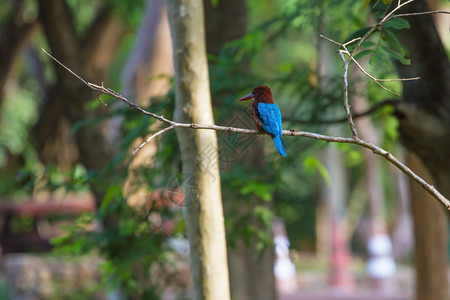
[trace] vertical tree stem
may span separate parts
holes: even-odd
[[[216,132],[209,130],[191,130],[187,128],[176,128],[182,155],[184,190],[186,196],[184,211],[191,252],[191,274],[195,298],[213,300],[230,298],[224,222],[222,206]],[[172,35],[174,54],[176,101],[174,119],[179,122],[190,122],[200,124],[214,124],[212,112],[204,32],[203,4],[201,0],[167,0],[169,19]]]

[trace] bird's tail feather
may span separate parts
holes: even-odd
[[[283,156],[286,156],[286,152],[287,148],[280,136],[274,136],[273,139],[275,146],[279,154]]]

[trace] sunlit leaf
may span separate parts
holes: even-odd
[[[363,2],[361,10],[365,10],[370,2],[372,1],[370,0],[364,0],[364,2]]]
[[[318,171],[328,186],[329,185],[331,184],[331,179],[329,174],[326,168],[316,157],[312,156],[309,156],[305,158],[303,162],[306,170],[311,173]]]
[[[390,116],[392,117],[388,117],[383,120],[383,128],[387,136],[393,140],[397,140],[398,138],[399,133],[398,132],[398,119],[394,117]]]
[[[363,160],[361,149],[353,147],[352,145],[345,143],[341,143],[343,144],[334,144],[332,145],[342,152],[345,153],[345,160],[347,165],[350,166],[355,166],[360,164]]]
[[[242,195],[246,195],[253,194],[262,199],[265,201],[269,201],[273,198],[272,197],[273,186],[269,184],[255,181],[253,181],[248,183],[243,187],[242,187],[240,191]]]

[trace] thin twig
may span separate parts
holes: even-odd
[[[376,78],[366,71],[365,70],[357,61],[354,57],[351,57],[351,59],[363,73],[375,82],[375,83],[388,92],[393,94],[397,96],[401,96],[399,94],[387,88],[379,82],[398,81],[404,81],[417,80],[421,78],[419,77],[406,78],[390,79],[380,79]],[[325,39],[345,49],[348,44],[350,44],[355,41],[360,39],[361,38],[357,38],[350,41],[344,44],[342,44],[330,38],[323,35],[320,35],[320,37]],[[341,51],[349,56],[350,56],[350,53],[346,50],[339,50]]]
[[[411,81],[418,80],[422,77],[412,77],[410,78],[397,78],[383,79],[375,78],[377,82],[378,81],[382,82],[397,81]]]
[[[350,128],[354,139],[358,138],[356,127],[352,118],[349,102],[348,87],[348,71],[350,63],[353,59],[353,57],[359,49],[364,41],[375,31],[377,27],[382,25],[386,20],[392,14],[403,6],[415,0],[409,0],[401,4],[399,2],[398,6],[385,16],[377,25],[373,27],[362,37],[361,37],[356,45],[354,50],[350,53],[347,48],[347,45],[359,39],[355,39],[344,44],[342,44],[342,48],[349,54],[347,59],[345,59],[343,50],[339,50],[338,52],[343,62],[344,66],[343,76],[344,96],[344,106]],[[390,91],[390,90],[381,85],[379,82],[376,82],[386,90]]]
[[[418,77],[392,80],[394,79],[378,79],[368,73],[364,69],[354,58],[354,56],[367,38],[379,27],[388,21],[399,17],[423,15],[426,14],[435,14],[442,13],[449,14],[450,12],[442,11],[439,10],[427,12],[401,14],[397,15],[392,15],[402,7],[414,1],[415,0],[409,0],[402,3],[399,0],[395,8],[384,16],[381,21],[380,21],[361,37],[353,39],[343,44],[333,40],[333,39],[320,35],[320,37],[340,46],[344,50],[339,50],[338,52],[344,65],[343,77],[344,95],[344,106],[348,122],[352,132],[353,138],[357,138],[358,137],[356,128],[352,118],[352,115],[350,109],[348,91],[348,70],[350,62],[353,61],[364,74],[376,82],[375,83],[385,90],[395,95],[399,96],[399,94],[394,92],[379,82],[388,81],[401,81],[416,80],[420,78]],[[358,40],[358,42],[352,52],[348,52],[347,46]],[[344,53],[348,55],[347,60],[344,56]]]
[[[173,124],[157,132],[148,138],[142,143],[138,146],[134,148],[134,150],[131,155],[133,156],[143,147],[151,140],[168,131],[176,127]]]
[[[382,26],[387,21],[400,17],[442,13],[449,14],[450,12],[440,11],[434,11],[418,13],[409,13],[396,15],[392,15],[402,7],[414,1],[415,0],[409,0],[402,3],[398,0],[397,6],[391,11],[384,16],[382,20],[365,33],[361,38],[354,39],[344,44],[335,41],[327,37],[320,35],[323,38],[331,42],[340,46],[343,50],[338,51],[340,57],[344,64],[343,78],[344,92],[344,105],[348,122],[353,134],[353,138],[334,138],[332,142],[353,143],[372,150],[376,154],[383,156],[419,184],[432,195],[446,206],[450,211],[450,201],[437,191],[434,187],[418,176],[391,154],[378,146],[358,138],[355,126],[353,122],[348,99],[348,68],[351,61],[353,61],[363,73],[373,80],[384,89],[392,93],[394,93],[383,86],[379,81],[394,81],[392,80],[380,80],[371,75],[367,72],[362,67],[354,58],[354,56],[358,51],[364,42],[377,28]],[[355,41],[359,41],[351,53],[348,51],[347,46]],[[415,80],[419,78],[404,78],[406,79],[399,79],[403,81],[410,80]],[[344,53],[349,56],[346,60],[344,56]]]
[[[380,82],[395,81],[408,81],[417,80],[421,78],[419,77],[406,78],[394,79],[380,79],[376,78],[370,74],[366,71],[365,70],[354,57],[351,57],[351,59],[363,73],[375,82],[375,83],[388,92],[393,94],[397,96],[399,96],[401,95],[389,89],[380,83]]]
[[[47,51],[42,48],[41,49],[44,53],[50,57],[65,69],[70,73],[80,80],[85,84],[88,85],[88,82],[86,81],[81,77],[74,72],[66,66],[63,64],[58,60],[47,52]]]
[[[342,50],[339,50],[338,52],[344,64],[343,80],[344,90],[344,106],[350,128],[351,129],[353,138],[357,138],[358,136],[357,132],[356,127],[352,118],[352,116],[348,99],[349,99],[348,92],[348,69],[349,65],[344,56]]]
[[[431,11],[412,13],[407,13],[395,15],[388,18],[384,21],[386,22],[393,19],[401,17],[417,16],[435,14],[450,14],[450,11],[434,10],[436,11]]]
[[[346,47],[356,41],[360,40],[362,38],[360,37],[356,38],[355,38],[341,45],[341,46],[345,48]]]
[[[378,79],[371,75],[369,73],[365,71],[363,67],[352,57],[352,60],[364,74],[370,78],[379,86],[383,89],[392,94],[397,95],[395,96],[400,96],[400,94],[393,91],[389,89],[380,83]]]
[[[364,41],[379,27],[383,25],[386,21],[387,22],[394,12],[398,10],[405,5],[406,5],[414,1],[415,0],[409,0],[401,4],[399,0],[399,2],[396,8],[395,8],[390,12],[379,22],[374,26],[365,34],[364,34],[356,45],[354,49],[350,54],[349,58],[346,60],[349,62],[359,49]],[[394,18],[395,16],[391,17]]]
[[[328,37],[321,34],[319,36],[324,39],[325,39],[337,45],[342,47],[342,43],[340,43]]]
[[[100,95],[100,94],[101,93],[97,94],[97,100],[106,107],[107,107],[107,104],[101,100]]]

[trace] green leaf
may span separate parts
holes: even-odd
[[[242,195],[246,195],[253,194],[265,201],[269,201],[273,198],[272,197],[273,186],[269,184],[254,181],[248,183],[243,187],[242,187],[240,191]]]
[[[260,205],[256,205],[253,211],[255,216],[257,216],[266,226],[270,226],[272,224],[272,220],[274,217],[274,213],[267,207]]]
[[[55,246],[62,245],[63,245],[71,241],[72,237],[69,235],[62,235],[60,236],[56,236],[58,237],[51,238],[50,243]]]
[[[345,154],[345,162],[348,167],[356,166],[362,163],[363,159],[362,157],[362,153],[361,149],[352,147],[352,145],[345,143],[341,144],[333,144],[333,146],[337,148],[340,151]]]
[[[392,65],[392,63],[389,58],[386,54],[386,52],[380,50],[375,52],[370,56],[369,60],[369,64],[373,66],[382,66],[388,69],[391,69]]]
[[[410,24],[409,23],[406,19],[402,18],[394,18],[396,19],[392,19],[384,23],[382,26],[386,28],[391,28],[399,30],[401,29],[410,28]]]
[[[331,184],[331,179],[329,174],[326,168],[316,157],[312,156],[309,156],[304,159],[304,165],[306,170],[311,173],[318,171],[328,186]]]
[[[394,117],[390,116],[387,117],[383,119],[383,128],[386,134],[389,138],[393,140],[397,140],[398,138],[398,119]]]
[[[405,53],[406,51],[406,49],[391,30],[385,29],[383,32],[384,35],[389,43],[394,47],[398,49],[404,49]]]
[[[368,48],[378,45],[375,42],[367,40],[366,40],[361,44],[361,48]]]
[[[119,235],[122,236],[126,236],[130,235],[134,233],[136,229],[138,224],[132,220],[127,220],[121,219],[119,222]]]
[[[370,2],[372,1],[370,0],[364,0],[363,5],[362,3],[361,11],[365,10]]]
[[[354,57],[355,60],[357,60],[365,56],[374,52],[374,50],[370,49],[366,49],[368,50],[364,50],[357,53]]]
[[[405,65],[409,65],[410,63],[411,62],[407,59],[400,53],[382,44],[381,43],[380,48],[384,51],[391,57],[399,61],[403,64]]]
[[[388,43],[391,49],[392,49],[397,52],[402,56],[402,60],[399,60],[404,64],[408,65],[410,64],[409,60],[405,58],[408,54],[408,51],[398,39],[394,33],[390,30],[386,29],[384,31],[385,37],[384,41]]]

